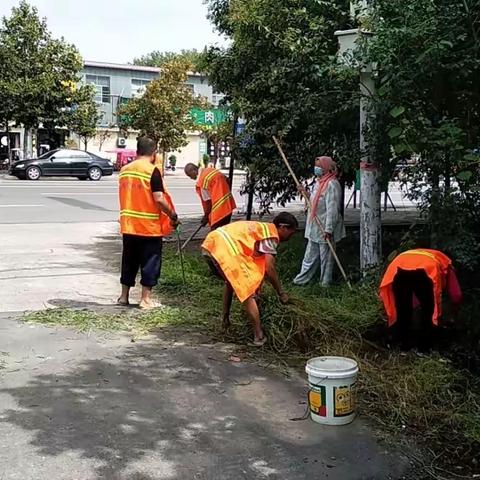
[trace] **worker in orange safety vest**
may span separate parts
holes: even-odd
[[[187,176],[196,182],[196,191],[200,198],[203,207],[204,215],[201,222],[203,226],[210,225],[212,231],[230,223],[233,211],[236,209],[236,204],[226,177],[223,173],[214,168],[207,168],[201,169],[192,163],[188,163],[185,167],[184,171]]]
[[[428,349],[442,313],[442,293],[446,291],[455,309],[462,303],[462,293],[450,258],[440,251],[428,249],[414,249],[399,254],[389,265],[382,279],[379,293],[384,305],[388,319],[388,327],[394,327],[403,348],[409,349],[414,345],[413,324],[414,310],[420,308],[421,314],[421,322],[419,334],[418,345],[422,350]]]
[[[129,296],[130,290],[135,284],[136,276],[140,268],[142,291],[140,308],[148,309],[157,307],[161,305],[152,299],[151,294],[152,289],[157,283],[160,275],[162,255],[162,239],[171,233],[178,224],[178,217],[159,170],[155,165],[157,149],[156,143],[152,139],[145,137],[140,137],[137,144],[137,156],[136,160],[124,166],[119,173],[120,226],[123,239],[122,268],[121,278],[122,291],[117,303],[125,306],[129,304]]]
[[[244,221],[235,222],[217,229],[208,234],[202,246],[202,251],[210,265],[216,270],[218,276],[224,280],[225,284],[223,303],[223,327],[227,329],[230,325],[229,315],[234,291],[243,305],[252,324],[254,335],[254,346],[261,346],[267,341],[263,331],[258,307],[255,296],[261,287],[265,277],[273,287],[277,293],[281,302],[285,304],[289,302],[289,296],[283,289],[277,274],[275,266],[275,257],[279,243],[289,240],[299,226],[295,217],[286,211],[276,216],[272,223]]]

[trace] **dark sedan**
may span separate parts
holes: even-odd
[[[12,164],[9,170],[9,174],[20,179],[37,180],[43,176],[51,176],[56,177],[61,176],[76,177],[82,180],[89,179],[93,181],[98,181],[104,176],[109,176],[113,174],[113,164],[108,160],[88,152],[80,150],[60,149],[56,149],[48,152],[35,159],[30,159],[18,161]]]

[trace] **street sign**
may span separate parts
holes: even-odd
[[[220,109],[214,109],[204,110],[196,108],[190,110],[190,115],[194,121],[195,125],[202,126],[216,126],[222,123],[228,119],[230,114],[226,110]]]

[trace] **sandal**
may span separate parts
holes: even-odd
[[[125,302],[120,300],[120,298],[118,298],[117,301],[117,305],[120,306],[125,307],[130,306],[129,300]]]
[[[255,340],[249,345],[256,347],[261,347],[265,345],[268,339],[265,335],[260,339]]]
[[[163,304],[159,301],[155,300],[151,300],[148,304],[140,302],[139,307],[142,310],[150,310],[159,308],[163,308]]]

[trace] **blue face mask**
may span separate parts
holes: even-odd
[[[324,171],[321,167],[315,166],[314,168],[314,172],[315,176],[320,177],[324,175]]]

